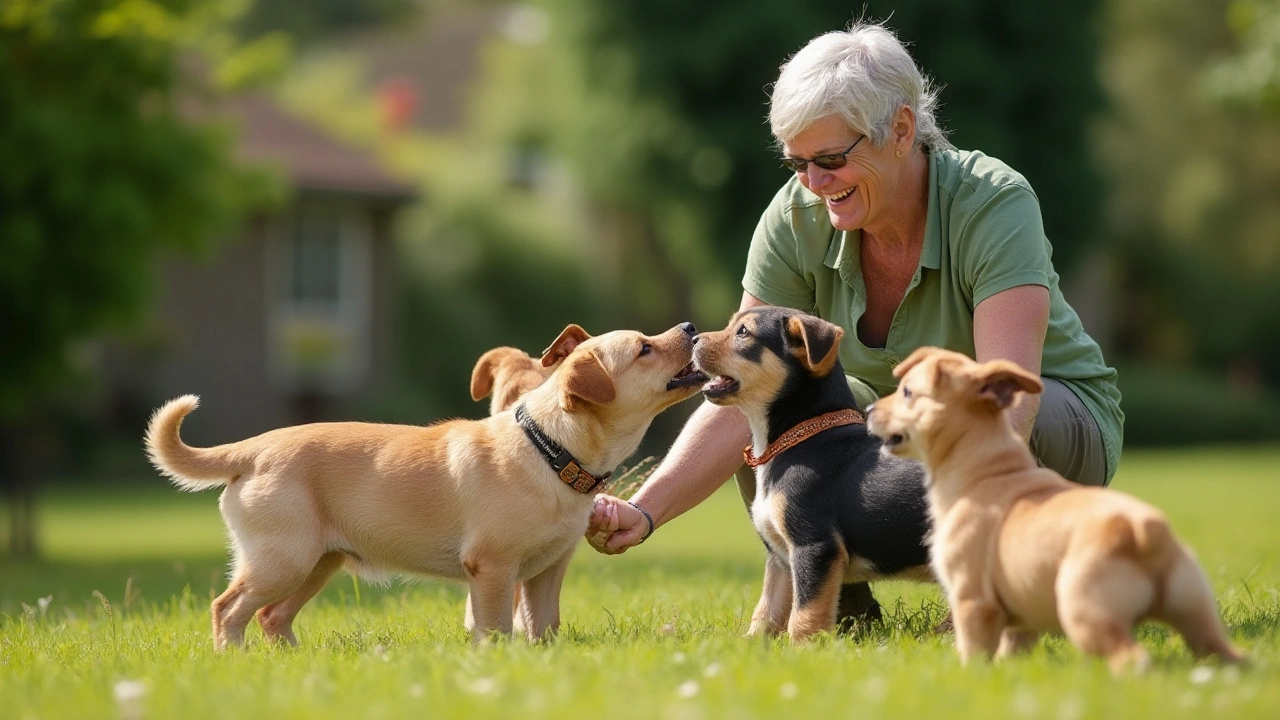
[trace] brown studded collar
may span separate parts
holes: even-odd
[[[582,494],[590,494],[610,477],[611,472],[606,472],[603,476],[596,477],[584,470],[574,456],[547,436],[529,415],[523,402],[515,410],[515,418],[526,434],[565,484]]]
[[[745,463],[754,469],[767,462],[780,453],[826,430],[836,427],[854,424],[865,424],[865,419],[861,413],[852,409],[843,409],[814,417],[795,426],[781,434],[776,440],[769,444],[762,456],[756,457],[751,446],[747,446],[743,452]]]

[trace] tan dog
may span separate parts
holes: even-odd
[[[589,337],[580,326],[570,324],[544,352],[540,359],[536,359],[518,348],[503,346],[489,350],[480,357],[473,369],[470,382],[470,391],[474,402],[492,395],[489,411],[491,416],[512,409],[521,397],[544,382],[576,346]],[[526,632],[520,611],[523,593],[523,582],[514,587],[513,606],[513,630],[518,633]],[[471,598],[469,594],[466,601],[465,627],[474,633],[475,624]]]
[[[583,329],[576,325],[569,325],[544,353],[540,359],[536,359],[519,349],[505,346],[495,348],[484,353],[478,360],[472,371],[470,389],[472,400],[477,401],[492,395],[489,414],[493,415],[512,408],[520,397],[543,383],[554,371],[560,362],[580,343],[588,337]]]
[[[374,579],[389,573],[425,574],[467,581],[472,601],[476,639],[511,631],[514,586],[524,583],[521,613],[528,638],[540,639],[554,633],[559,623],[559,593],[567,561],[586,528],[593,500],[588,486],[634,452],[655,415],[696,392],[705,378],[691,368],[693,325],[686,323],[655,337],[620,330],[581,341],[546,382],[526,395],[522,404],[542,435],[575,457],[559,474],[514,412],[506,412],[481,420],[454,420],[424,427],[359,423],[318,423],[275,430],[235,443],[200,450],[181,443],[178,432],[182,418],[197,406],[195,396],[174,399],[152,416],[146,440],[151,460],[183,490],[200,490],[226,485],[219,504],[231,537],[235,561],[230,586],[211,606],[215,648],[242,644],[246,625],[256,615],[266,637],[296,644],[291,621],[340,567]]]
[[[1041,380],[1008,360],[979,364],[963,355],[936,348],[920,348],[894,370],[901,384],[894,394],[875,402],[867,420],[872,432],[885,439],[885,452],[921,460],[926,465],[929,505],[934,525],[931,542],[932,561],[952,609],[961,662],[977,657],[1004,656],[1033,645],[1043,631],[1063,633],[1083,651],[1107,658],[1114,673],[1148,665],[1148,654],[1133,638],[1132,627],[1145,620],[1163,621],[1181,633],[1197,657],[1214,654],[1231,663],[1245,659],[1228,641],[1208,581],[1188,549],[1178,542],[1162,512],[1117,490],[1076,485],[1037,464],[1026,443],[1014,430],[1004,411],[1021,392],[1040,393]]]

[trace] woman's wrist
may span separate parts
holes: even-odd
[[[647,530],[636,544],[642,544],[653,534],[655,527],[653,518],[649,512],[633,501],[627,499],[626,503],[641,513],[647,524]]]

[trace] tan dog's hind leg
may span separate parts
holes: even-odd
[[[1246,656],[1230,643],[1223,627],[1210,584],[1200,567],[1188,553],[1183,551],[1174,564],[1165,580],[1164,596],[1165,603],[1157,618],[1166,622],[1183,635],[1190,650],[1199,658],[1215,654],[1228,663],[1246,663]]]
[[[952,602],[952,614],[954,622],[957,648],[963,665],[974,659],[989,660],[998,648],[1007,621],[1005,611],[994,601],[979,598],[970,600],[962,599]]]
[[[575,549],[571,547],[549,567],[523,584],[524,590],[518,603],[517,618],[517,627],[522,626],[527,638],[534,642],[552,639],[558,631],[560,623],[559,600],[563,581]]]
[[[1040,632],[1024,628],[1006,627],[1001,635],[998,647],[995,656],[997,660],[1024,652],[1035,646],[1041,636]]]
[[[284,599],[259,609],[256,616],[265,637],[270,640],[286,642],[294,647],[299,643],[292,629],[292,623],[300,609],[321,590],[343,564],[344,556],[337,552],[331,552],[322,556],[300,588]]]
[[[792,609],[792,582],[790,569],[781,558],[770,552],[766,561],[762,593],[752,616],[748,637],[777,635],[785,629]]]
[[[221,651],[232,645],[243,645],[245,629],[259,609],[296,593],[304,585],[318,561],[313,561],[304,566],[297,566],[294,550],[270,554],[258,551],[251,557],[240,557],[235,574],[227,590],[214,600],[211,607],[215,649]]]
[[[1155,597],[1155,586],[1147,573],[1132,560],[1124,557],[1085,555],[1068,558],[1061,566],[1055,588],[1058,604],[1059,620],[1066,635],[1077,647],[1088,653],[1106,658],[1113,673],[1120,674],[1129,670],[1143,671],[1149,666],[1149,658],[1145,650],[1135,640],[1132,630],[1137,621],[1149,612]]]

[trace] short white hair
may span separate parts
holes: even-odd
[[[923,75],[903,44],[893,32],[877,23],[856,22],[846,30],[829,32],[813,39],[783,64],[771,95],[769,119],[772,133],[779,144],[791,141],[818,120],[831,115],[841,115],[853,130],[867,135],[878,148],[887,141],[893,119],[903,105],[910,107],[916,116],[916,145],[932,149],[947,149],[952,147],[935,116],[939,97],[930,80]]]

